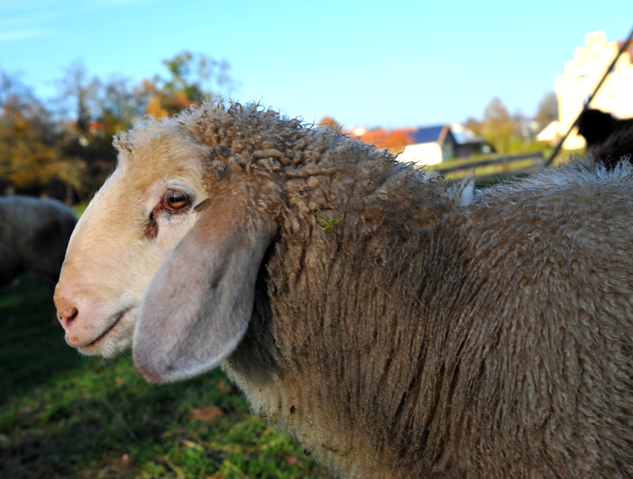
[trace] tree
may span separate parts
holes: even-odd
[[[115,77],[105,82],[96,76],[90,77],[82,63],[78,62],[66,69],[66,76],[57,82],[58,88],[58,103],[60,107],[58,113],[66,134],[62,150],[63,156],[80,158],[84,165],[83,175],[80,189],[76,190],[78,197],[82,198],[88,196],[101,186],[116,164],[117,153],[112,144],[113,136],[119,132],[130,128],[144,116],[149,94],[144,88],[130,86],[130,82],[126,79]]]
[[[101,106],[99,120],[103,122],[106,135],[112,136],[121,131],[125,131],[141,120],[145,113],[147,104],[149,100],[149,95],[142,85],[130,86],[129,80],[123,78],[115,77],[104,84],[100,101]]]
[[[468,118],[464,124],[469,129],[492,145],[498,153],[503,155],[535,151],[544,148],[543,144],[535,141],[535,136],[538,130],[536,119],[527,117],[519,111],[511,114],[499,98],[495,96],[486,107],[482,119]],[[555,95],[549,93],[539,106],[543,114],[540,118],[549,118],[555,113]],[[543,120],[549,124],[549,120]],[[554,102],[552,107],[552,98]]]
[[[538,130],[541,131],[553,121],[558,121],[559,117],[558,110],[558,102],[557,95],[553,92],[549,92],[544,95],[537,108],[536,114],[534,118],[538,125]]]
[[[485,109],[481,125],[481,136],[487,141],[492,144],[499,153],[504,154],[510,153],[511,142],[517,138],[518,129],[517,124],[512,118],[506,107],[498,97],[494,97]]]
[[[464,122],[464,126],[474,133],[476,135],[480,137],[481,137],[483,133],[482,129],[482,125],[480,121],[472,117],[470,117]]]
[[[94,76],[89,79],[85,66],[80,60],[65,68],[65,76],[61,79],[55,82],[58,89],[58,113],[62,119],[67,121],[72,118],[74,121],[74,127],[79,134],[85,135],[88,131],[90,121],[99,115],[99,99],[98,94],[101,87],[101,82],[98,77]]]
[[[51,113],[25,86],[5,73],[0,72],[0,181],[4,188],[12,187],[24,192],[45,193],[69,197],[72,188],[79,189],[81,181],[82,164],[79,158],[63,156],[62,147],[64,140],[64,133],[53,120]]]
[[[164,78],[159,75],[154,76],[153,81],[146,80],[142,83],[149,96],[146,112],[156,118],[173,115],[192,105],[199,105],[205,100],[213,100],[217,95],[230,93],[235,86],[235,82],[229,75],[230,64],[225,60],[217,61],[204,54],[195,54],[185,51],[172,58],[162,62],[167,69],[170,77]]]
[[[163,62],[168,72],[168,77],[155,76],[153,81],[146,81],[134,86],[126,79],[116,77],[106,81],[89,74],[81,61],[71,64],[65,71],[64,77],[57,81],[57,95],[54,107],[49,108],[24,85],[13,77],[0,71],[0,188],[11,188],[26,193],[38,195],[43,193],[74,200],[86,198],[101,186],[116,164],[117,153],[112,144],[113,136],[132,127],[147,113],[159,117],[173,114],[193,104],[199,104],[206,99],[213,99],[217,94],[230,92],[236,83],[228,76],[229,64],[225,61],[216,61],[205,55],[185,52]]]
[[[329,116],[325,116],[317,123],[326,127],[329,127],[340,130],[342,129],[342,127],[339,122],[334,119],[333,117]]]

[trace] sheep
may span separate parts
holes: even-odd
[[[633,120],[629,120],[629,122],[624,124],[623,127],[615,131],[607,137],[605,141],[590,148],[587,152],[587,159],[595,161],[601,161],[607,169],[613,168],[623,159],[630,162],[633,154]]]
[[[601,165],[561,167],[474,194],[472,179],[448,187],[440,175],[411,169],[390,154],[347,137],[338,130],[311,126],[255,104],[205,104],[170,119],[150,120],[117,138],[118,166],[90,204],[72,236],[54,299],[68,344],[88,355],[111,357],[131,347],[135,366],[150,383],[163,384],[183,380],[221,366],[246,394],[253,412],[297,440],[335,475],[344,478],[471,478],[633,477],[633,254],[629,246],[633,232],[633,168],[626,161],[609,171]]]
[[[77,221],[75,213],[61,202],[53,199],[42,200],[31,197],[19,196],[0,197],[0,286],[5,286],[25,272],[32,272],[36,278],[47,285],[52,291],[57,283],[69,239]]]
[[[582,112],[577,122],[578,128],[578,133],[585,138],[587,144],[587,148],[595,150],[600,148],[610,137],[616,133],[624,130],[633,131],[633,118],[621,120],[614,117],[610,114],[596,109],[587,109]],[[624,155],[632,152],[629,148],[620,152],[612,157],[618,159]],[[610,167],[614,165],[618,161],[606,161],[606,165]],[[631,147],[631,134],[628,133],[628,147]],[[614,148],[610,145],[610,152]],[[623,144],[620,146],[627,146]]]

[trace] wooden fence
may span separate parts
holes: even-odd
[[[531,153],[491,158],[478,161],[457,164],[451,162],[444,165],[440,164],[431,168],[435,171],[439,171],[450,178],[459,178],[467,176],[470,172],[474,171],[478,182],[486,182],[505,177],[535,172],[545,164],[545,157],[541,151]]]

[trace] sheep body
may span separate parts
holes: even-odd
[[[261,361],[267,350],[256,337],[267,326],[253,324],[254,339],[243,342],[225,368],[247,393],[255,413],[279,424],[344,477],[557,477],[628,477],[633,471],[633,397],[632,318],[633,258],[627,246],[633,226],[629,212],[633,206],[631,168],[625,167],[610,175],[603,171],[576,173],[564,170],[540,175],[512,186],[496,187],[478,196],[466,210],[445,211],[432,231],[407,226],[393,230],[393,216],[381,226],[372,225],[375,235],[359,227],[368,217],[345,210],[345,221],[325,232],[332,240],[323,242],[321,229],[313,227],[310,239],[289,232],[269,264],[268,294],[255,309],[264,313],[268,299],[274,331],[269,343],[276,344],[282,357]],[[288,281],[288,272],[298,269],[304,257],[300,281]],[[448,205],[425,205],[439,213]],[[269,364],[273,374],[261,370],[260,363]]]
[[[0,197],[0,263],[2,267],[0,273],[0,285],[6,285],[23,273],[31,272],[40,280],[52,288],[58,280],[69,238],[77,221],[75,213],[61,202],[51,199],[42,200],[24,196]]]
[[[218,363],[205,360],[204,342],[214,343],[216,337],[205,329],[218,318],[201,316],[191,326],[178,320],[178,315],[197,314],[197,296],[215,298],[230,274],[204,278],[205,238],[220,238],[229,265],[235,253],[267,240],[254,284],[246,332],[234,331],[235,345],[215,358],[246,393],[254,413],[293,436],[337,475],[350,478],[485,477],[490,478],[631,477],[633,473],[633,255],[628,247],[633,229],[633,170],[627,162],[609,171],[599,165],[588,168],[575,164],[472,195],[472,183],[448,190],[440,176],[399,165],[391,155],[349,139],[337,131],[310,128],[257,105],[206,106],[160,123],[149,123],[119,138],[119,169],[96,199],[68,250],[73,269],[92,260],[90,237],[99,237],[99,228],[124,211],[111,206],[121,196],[120,184],[131,185],[133,195],[150,189],[151,164],[178,173],[180,180],[199,167],[208,199],[201,217],[159,269],[154,278],[124,285],[143,284],[130,297],[144,294],[134,332],[134,359],[142,374],[154,383],[186,378]],[[124,334],[116,322],[97,338],[77,347],[91,354],[109,354]],[[61,282],[56,300],[62,310],[73,272],[70,267]],[[129,232],[127,258],[136,257],[135,243],[146,247],[157,239],[131,240],[141,233]],[[178,360],[194,350],[195,371]],[[167,219],[158,227],[158,238],[169,226]],[[189,274],[192,279],[182,287],[177,283]],[[225,235],[234,229],[235,244]]]

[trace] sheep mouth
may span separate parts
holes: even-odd
[[[94,339],[87,343],[77,347],[78,349],[82,349],[91,347],[100,341],[112,331],[120,322],[125,315],[130,309],[127,309],[117,315],[112,316],[118,318],[99,335]]]

